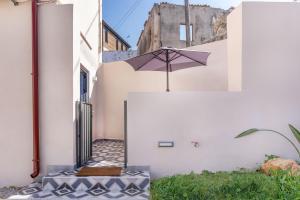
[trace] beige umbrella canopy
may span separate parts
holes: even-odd
[[[188,50],[172,48],[161,48],[161,49],[151,52],[129,59],[125,61],[133,67],[135,71],[161,71],[166,72],[167,78],[167,87],[166,91],[168,92],[170,91],[169,86],[169,72],[175,71],[192,67],[202,66],[206,66],[207,62],[207,59],[210,54],[209,52],[201,52],[192,50]]]

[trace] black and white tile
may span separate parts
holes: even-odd
[[[123,170],[120,177],[76,177],[77,170],[73,170],[69,171],[60,171],[55,173],[51,173],[44,177],[42,183],[33,183],[21,189],[18,195],[11,196],[10,199],[100,199],[107,200],[112,199],[125,200],[142,200],[149,199],[150,175],[148,171],[129,171]],[[117,166],[124,167],[124,144],[122,141],[104,140],[98,140],[93,143],[93,157],[87,164],[87,166]]]
[[[96,140],[93,144],[93,152],[92,159],[86,164],[89,166],[115,166],[124,167],[124,142],[119,140]]]

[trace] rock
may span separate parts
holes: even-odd
[[[275,158],[268,161],[262,165],[261,169],[264,173],[268,175],[270,174],[270,170],[291,170],[292,175],[300,175],[300,166],[293,160],[279,158]]]

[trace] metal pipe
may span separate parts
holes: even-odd
[[[169,92],[170,92],[169,85],[169,52],[170,51],[166,50],[166,62],[167,76],[167,87],[166,91]]]
[[[38,9],[37,0],[32,0],[32,98],[33,120],[33,172],[31,175],[32,179],[38,176],[40,172],[40,162],[39,141],[39,92],[38,71],[38,18]]]

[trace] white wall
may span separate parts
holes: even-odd
[[[93,80],[96,75],[99,65],[99,58],[98,60],[99,52],[99,22],[101,16],[99,10],[98,0],[75,0],[74,7],[73,34],[73,120],[74,134],[75,136],[76,127],[75,119],[76,115],[75,108],[75,104],[80,98],[80,68],[83,67],[89,72],[89,96],[93,105],[93,109],[96,110],[96,91],[94,87],[94,82]],[[96,138],[96,113],[94,113],[93,124],[93,138]],[[89,44],[90,44],[92,49],[90,49],[81,37],[80,32],[84,35]],[[74,148],[74,159],[75,161],[75,150]],[[75,148],[75,137],[74,138],[74,146]]]
[[[95,94],[93,78],[96,74],[98,67],[99,23],[98,0],[77,0],[73,2],[62,2],[71,4],[45,4],[39,6],[39,57],[40,127],[41,175],[46,173],[48,167],[59,166],[74,167],[76,150],[75,141],[75,103],[79,98],[79,67],[82,63],[90,73],[90,95],[92,103],[95,104]],[[32,173],[32,127],[31,50],[31,2],[22,3],[18,6],[14,6],[10,1],[0,1],[0,23],[1,27],[0,38],[1,45],[0,50],[0,91],[2,95],[0,102],[0,155],[1,159],[0,174],[0,187],[7,185],[23,185],[31,182],[30,174]],[[89,49],[80,36],[80,31],[84,34],[91,45],[93,50]]]
[[[44,156],[46,167],[61,166],[71,167],[75,165],[76,159],[76,137],[75,104],[80,98],[80,67],[84,67],[89,73],[89,96],[94,108],[96,107],[95,99],[96,93],[93,80],[99,66],[98,54],[99,46],[99,9],[98,0],[92,0],[88,1],[82,0],[76,0],[72,2],[61,2],[64,3],[73,3],[64,5],[48,5],[56,8],[47,11],[42,9],[47,5],[40,6],[40,16],[48,16],[47,20],[40,27],[41,41],[46,46],[42,46],[40,51],[44,53],[46,57],[40,57],[41,63],[44,63],[47,69],[45,77],[41,77],[41,81],[45,84],[45,87],[52,88],[52,90],[45,90],[46,99],[41,99],[41,103],[45,105],[45,109],[49,110],[53,115],[51,120],[49,113],[41,117],[45,125],[45,137],[47,142],[51,141],[51,144],[41,148],[51,159],[47,160]],[[91,50],[79,34],[82,33],[91,47]],[[58,27],[55,29],[48,30],[50,27]],[[95,121],[93,129],[95,131]],[[50,84],[54,82],[56,85]],[[53,100],[51,104],[50,100]]]
[[[243,33],[243,17],[242,13],[243,9],[236,9],[234,13],[233,11],[227,18],[227,37],[228,43],[227,47],[228,65],[228,90],[231,91],[241,91],[242,89],[242,52],[243,45],[242,47]]]
[[[1,160],[0,181],[0,187],[5,184],[9,185],[13,183],[21,184],[30,180],[30,175],[32,167],[32,119],[31,115],[32,111],[31,84],[31,40],[27,38],[31,38],[31,16],[29,11],[31,8],[30,3],[23,4],[15,8],[10,1],[0,1],[0,23],[1,27],[0,36],[0,86],[0,92],[1,96],[0,101],[0,156]],[[19,177],[23,177],[21,180]]]
[[[233,170],[241,167],[250,168],[256,168],[263,160],[265,154],[273,154],[289,158],[297,159],[297,155],[292,146],[281,138],[267,133],[241,139],[233,139],[237,134],[245,130],[253,127],[274,129],[286,133],[289,137],[293,137],[286,124],[290,123],[300,128],[299,116],[300,86],[299,78],[300,70],[300,62],[299,58],[300,46],[299,36],[300,32],[299,20],[300,14],[300,4],[294,3],[252,3],[248,2],[241,5],[233,11],[232,16],[242,17],[242,31],[233,31],[229,31],[228,48],[229,62],[239,68],[238,63],[242,63],[242,92],[195,92],[147,93],[130,93],[128,99],[128,143],[129,165],[150,165],[154,177],[179,173],[187,173],[191,171],[199,172],[205,169],[214,171],[223,170]],[[175,148],[157,148],[158,143],[160,140],[175,141]],[[239,26],[239,20],[229,16],[229,27]],[[200,142],[200,147],[196,148],[192,145],[192,141]],[[238,41],[242,32],[242,44]],[[237,56],[233,56],[233,52],[238,52]],[[238,56],[242,54],[242,59]]]
[[[30,177],[32,170],[32,107],[31,52],[31,2],[22,3],[18,6],[14,6],[10,1],[0,1],[1,46],[0,48],[1,56],[0,75],[1,91],[2,97],[0,101],[1,109],[0,117],[1,121],[0,148],[1,165],[0,169],[0,187],[4,185],[21,185],[26,184],[32,181]],[[48,4],[39,7],[39,52],[40,112],[40,134],[41,164],[41,174],[45,173],[48,165],[73,165],[73,146],[72,142],[73,137],[72,116],[72,48],[73,44],[72,37],[72,5],[59,6]]]
[[[72,51],[73,47],[73,5],[64,5],[46,4],[39,6],[39,62],[40,104],[40,138],[41,143],[40,148],[41,152],[42,174],[46,173],[49,166],[65,165],[70,166],[74,165],[73,155],[74,147],[72,142],[74,137],[73,131],[72,112],[72,97],[73,93],[72,89],[73,85],[72,75],[73,53]]]
[[[97,103],[102,103],[101,107],[97,108],[96,112],[102,114],[101,129],[97,129],[97,138],[118,139],[124,139],[124,122],[123,103],[127,98],[128,92],[139,92],[143,91],[150,92],[164,92],[166,89],[166,72],[156,72],[134,71],[131,66],[124,62],[114,62],[112,63],[104,63],[101,70],[98,75],[99,79],[97,83],[98,90]],[[227,91],[227,67],[226,63],[227,57],[227,41],[224,40],[204,45],[191,47],[193,49],[211,52],[213,56],[209,57],[207,66],[198,67],[172,72],[170,75],[170,85],[171,91],[191,91],[195,90],[216,91]],[[99,124],[99,118],[97,118],[97,124]]]

